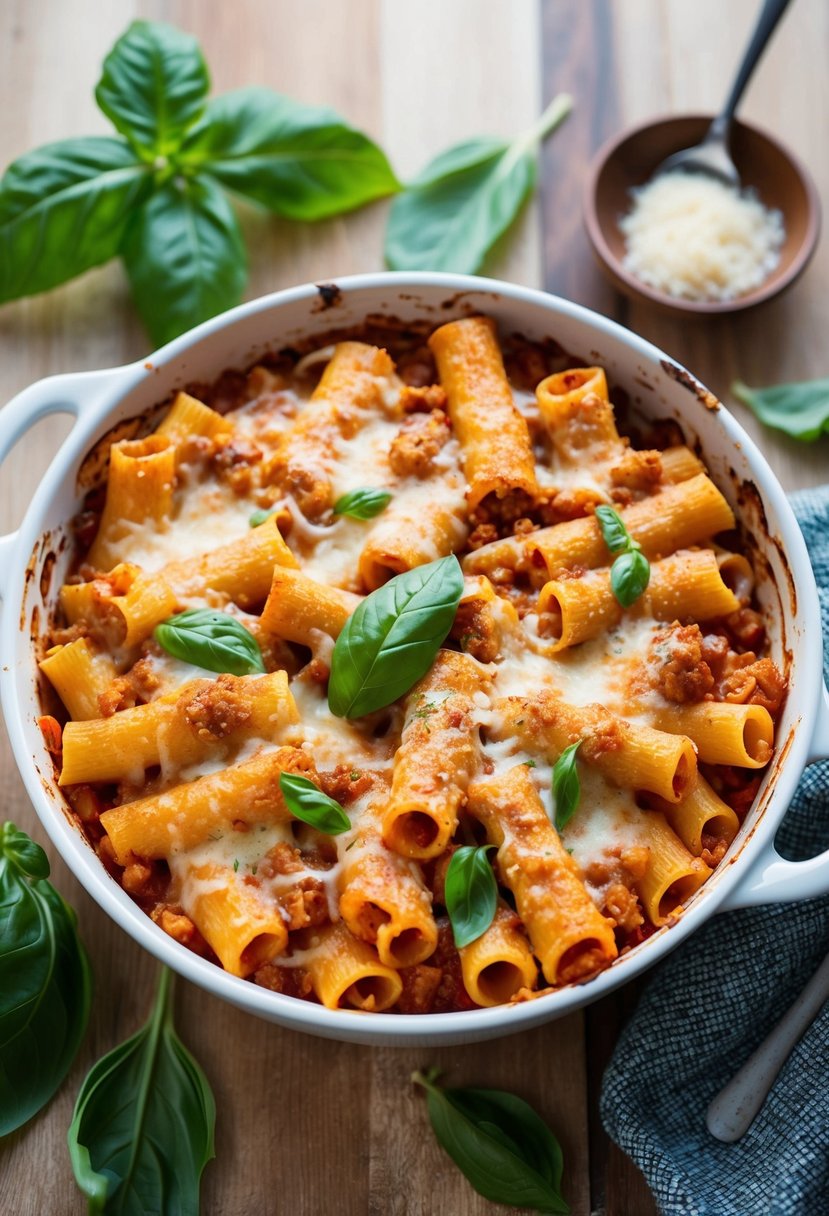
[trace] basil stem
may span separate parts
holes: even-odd
[[[336,501],[333,507],[333,515],[345,515],[362,520],[368,520],[375,517],[385,509],[392,497],[390,492],[369,487],[364,487],[347,492]]]
[[[47,880],[51,869],[44,850],[9,821],[0,829],[0,1136],[5,1136],[31,1119],[50,1099],[62,1083],[74,1059],[86,1029],[90,1007],[92,983],[88,958],[77,933],[75,914]]]
[[[564,749],[553,767],[552,786],[556,829],[560,834],[578,808],[581,791],[576,759],[577,752],[581,745],[582,739]]]
[[[69,1153],[77,1185],[89,1199],[89,1213],[152,1213],[156,1216],[198,1216],[200,1178],[206,1164],[214,1155],[215,1101],[204,1073],[176,1035],[173,1023],[173,975],[163,967],[150,1019],[137,1033],[103,1057],[93,1067],[81,1086],[68,1134]]]
[[[283,773],[280,774],[279,785],[287,807],[294,817],[329,835],[337,835],[349,830],[351,826],[351,821],[341,805],[322,791],[315,783],[308,778],[298,774]]]
[[[563,1159],[558,1141],[544,1122],[528,1103],[507,1091],[475,1088],[444,1088],[437,1085],[438,1069],[412,1073],[412,1081],[426,1089],[429,1117],[436,1139],[478,1193],[495,1203],[565,1216],[570,1210],[561,1193]]]
[[[455,945],[459,949],[470,944],[483,934],[491,925],[497,909],[497,885],[492,867],[488,859],[488,851],[496,846],[462,846],[453,853],[445,875],[445,904],[452,927]]]
[[[259,645],[251,633],[235,618],[221,611],[193,609],[174,616],[156,626],[153,635],[161,647],[174,657],[209,671],[239,675],[262,673],[266,670]]]
[[[749,407],[764,425],[779,430],[803,442],[813,442],[823,434],[829,433],[829,378],[796,382],[755,389],[750,388],[740,381],[733,382],[731,390],[735,397]]]
[[[453,623],[463,589],[463,576],[456,557],[448,556],[400,574],[363,599],[348,619],[336,642],[332,655],[328,695],[329,708],[338,717],[357,718],[389,705],[409,690],[430,668]]]
[[[650,579],[650,566],[637,541],[632,538],[618,512],[610,506],[604,504],[597,507],[595,512],[605,543],[612,554],[618,554],[611,567],[611,588],[618,603],[624,608],[630,607],[646,590]]]

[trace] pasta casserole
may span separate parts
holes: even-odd
[[[753,799],[772,752],[786,681],[767,654],[765,624],[753,601],[754,571],[739,544],[731,507],[673,424],[636,431],[601,367],[585,367],[554,345],[499,336],[491,318],[471,315],[426,332],[366,330],[301,355],[293,349],[174,397],[155,426],[140,418],[109,444],[106,480],[91,490],[75,523],[79,552],[39,664],[55,700],[40,721],[73,814],[112,875],[166,934],[237,976],[289,996],[370,1012],[437,1013],[527,1000],[563,985],[587,981],[676,917],[723,857]]]

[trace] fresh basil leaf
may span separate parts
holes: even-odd
[[[464,1174],[476,1191],[492,1202],[565,1216],[570,1210],[560,1193],[563,1164],[561,1151],[556,1138],[530,1105],[506,1091],[466,1088],[442,1088],[436,1084],[436,1071],[425,1073],[415,1072],[412,1079],[427,1090],[427,1103],[431,1124],[438,1142]]]
[[[511,143],[485,138],[467,141],[444,152],[430,163],[392,205],[386,234],[385,258],[389,268],[397,270],[439,270],[467,273],[478,272],[496,241],[513,223],[535,186],[537,173],[537,152],[540,142],[558,126],[571,110],[571,98],[561,95],[554,100],[536,125]]]
[[[294,817],[329,835],[338,835],[350,829],[351,821],[341,805],[326,794],[310,779],[298,774],[283,773],[280,774],[279,783],[286,805]]]
[[[811,442],[829,432],[829,378],[783,384],[765,388],[753,389],[739,381],[733,383],[731,391],[736,397],[750,408],[764,425],[782,431],[803,442]]]
[[[75,915],[47,880],[49,866],[44,851],[11,823],[5,823],[0,834],[0,1137],[23,1125],[47,1103],[60,1086],[70,1068],[85,1032],[90,1008],[92,981],[87,955],[77,935]]]
[[[246,254],[236,218],[225,196],[214,181],[205,176],[194,180],[174,179],[158,190],[137,212],[127,230],[122,251],[137,307],[152,339],[159,346],[188,329],[240,302],[247,277]]]
[[[564,749],[553,767],[552,785],[555,813],[555,826],[558,832],[562,831],[574,814],[578,806],[581,793],[576,758],[582,739]]]
[[[463,589],[463,576],[456,557],[448,556],[400,574],[363,599],[348,619],[336,642],[332,655],[328,695],[329,708],[336,716],[350,718],[360,717],[390,704],[410,689],[429,669],[452,625]]]
[[[392,498],[392,494],[384,490],[368,487],[363,487],[345,493],[336,501],[333,507],[333,515],[344,515],[361,520],[368,520],[374,518],[383,511]]]
[[[479,938],[490,926],[495,916],[497,905],[497,885],[492,867],[487,855],[492,846],[462,846],[453,853],[445,875],[445,904],[452,927],[455,946],[460,949]]]
[[[611,588],[616,599],[623,608],[630,607],[643,593],[649,584],[650,576],[650,566],[648,561],[639,549],[631,549],[630,551],[619,555],[611,565]]]
[[[265,88],[251,87],[224,94],[209,101],[202,123],[189,134],[177,161],[183,166],[207,171],[227,187],[280,215],[293,220],[317,220],[347,211],[397,191],[400,187],[384,153],[368,137],[346,124],[333,110],[301,104]]]
[[[630,535],[621,517],[616,510],[605,504],[596,507],[595,516],[600,526],[605,544],[612,554],[619,553],[627,550],[632,543]]]
[[[253,512],[249,518],[249,525],[254,528],[262,525],[276,513],[274,508],[260,509]]]
[[[170,25],[141,20],[133,22],[116,42],[104,61],[102,75],[95,92],[97,103],[104,113],[141,154],[151,160],[167,156],[178,148],[186,131],[202,115],[210,82],[207,66],[196,38]]]
[[[162,971],[151,1017],[139,1032],[95,1063],[80,1089],[68,1135],[70,1157],[77,1184],[89,1200],[89,1212],[135,1216],[198,1216],[200,1178],[206,1164],[214,1155],[215,1104],[206,1076],[175,1033],[172,1008],[173,976],[165,967]]]
[[[152,176],[126,143],[117,138],[91,137],[48,144],[22,156],[8,166],[0,182],[0,303],[44,291],[111,259],[118,253],[129,218],[151,189]]]
[[[176,615],[157,625],[152,635],[162,648],[174,657],[214,672],[242,675],[266,672],[260,648],[255,638],[238,620],[226,613],[214,610],[192,609]]]

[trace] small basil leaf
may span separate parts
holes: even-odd
[[[266,672],[261,652],[255,637],[236,619],[221,611],[193,609],[174,616],[156,626],[153,636],[162,648],[174,657],[214,672],[242,675]]]
[[[329,835],[338,835],[350,829],[351,822],[341,805],[320,790],[316,784],[308,778],[298,774],[281,773],[279,783],[286,805],[293,816]]]
[[[803,442],[811,442],[829,432],[829,378],[789,383],[754,390],[738,380],[732,386],[732,393],[752,410],[764,425],[782,431]]]
[[[2,830],[3,847],[0,851],[0,1137],[22,1125],[47,1103],[63,1082],[84,1036],[89,1014],[92,982],[88,959],[77,934],[74,914],[45,878],[28,879],[32,873],[49,872],[44,852],[9,822]]]
[[[398,575],[364,599],[348,619],[336,642],[332,655],[328,695],[329,708],[338,717],[357,718],[389,705],[410,689],[429,669],[452,625],[463,589],[463,576],[456,557],[448,556]]]
[[[492,923],[497,907],[497,885],[492,867],[488,859],[488,850],[495,846],[463,846],[453,853],[445,876],[445,904],[452,927],[455,945],[459,949],[470,944],[483,934]]]
[[[620,605],[625,608],[630,607],[643,593],[649,584],[650,576],[650,565],[642,552],[637,549],[618,555],[611,568],[611,587],[614,595]]]
[[[347,492],[336,501],[333,507],[333,515],[343,515],[362,520],[367,520],[375,517],[385,509],[392,497],[390,492],[369,487],[364,487]]]
[[[206,1076],[175,1033],[172,1012],[172,974],[165,968],[162,972],[150,1020],[139,1032],[107,1054],[93,1066],[80,1089],[68,1135],[70,1157],[77,1185],[89,1199],[89,1213],[153,1213],[159,1216],[198,1216],[200,1178],[205,1165],[214,1155],[215,1104]]]
[[[631,543],[631,537],[621,517],[616,510],[607,505],[600,505],[595,508],[595,516],[600,526],[605,544],[611,553],[618,553],[627,550]]]
[[[566,1216],[570,1209],[560,1194],[562,1164],[561,1149],[552,1133],[528,1103],[504,1091],[464,1088],[442,1088],[435,1084],[433,1074],[414,1073],[413,1080],[426,1088],[429,1116],[436,1138],[478,1193],[492,1202]]]
[[[104,137],[90,137],[50,143],[26,154],[10,164],[0,181],[0,302],[45,291],[113,258],[118,253],[129,218],[151,189],[152,177],[123,140]]]
[[[574,814],[578,806],[581,792],[576,759],[576,753],[581,745],[582,739],[564,749],[553,767],[552,788],[555,811],[555,826],[558,832],[562,831]]]
[[[265,88],[251,87],[218,96],[209,102],[203,121],[189,134],[178,159],[181,165],[207,171],[227,187],[288,219],[311,221],[338,214],[394,192],[401,188],[382,150],[365,135],[346,124],[335,112],[326,108],[301,104]]]
[[[246,254],[235,215],[218,185],[206,176],[194,180],[174,179],[158,190],[137,212],[126,232],[122,253],[138,309],[154,344],[161,345],[203,321],[239,303],[247,278]]]
[[[265,523],[275,512],[272,507],[267,509],[259,509],[252,513],[248,520],[251,527],[258,527]]]
[[[536,126],[511,143],[485,138],[467,141],[438,155],[392,204],[386,236],[385,258],[389,267],[396,270],[442,270],[473,274],[479,270],[496,241],[512,225],[536,184],[538,144],[561,123],[572,107],[569,97],[556,97]]]
[[[209,86],[209,74],[198,42],[193,36],[166,24],[135,20],[116,42],[104,61],[103,72],[95,93],[99,107],[115,126],[140,152],[150,158],[168,155],[177,149],[185,132],[202,115]]]

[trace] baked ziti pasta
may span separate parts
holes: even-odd
[[[500,339],[492,319],[473,315],[426,332],[366,331],[303,354],[293,350],[175,397],[153,430],[142,420],[110,447],[107,479],[91,493],[77,522],[79,552],[40,660],[51,711],[43,722],[70,807],[110,873],[167,935],[236,976],[293,997],[366,1012],[439,1013],[523,1000],[592,977],[675,918],[723,858],[757,790],[787,686],[766,652],[764,620],[752,604],[754,573],[738,545],[732,509],[675,427],[658,426],[632,444],[601,367],[580,365],[554,346]]]

